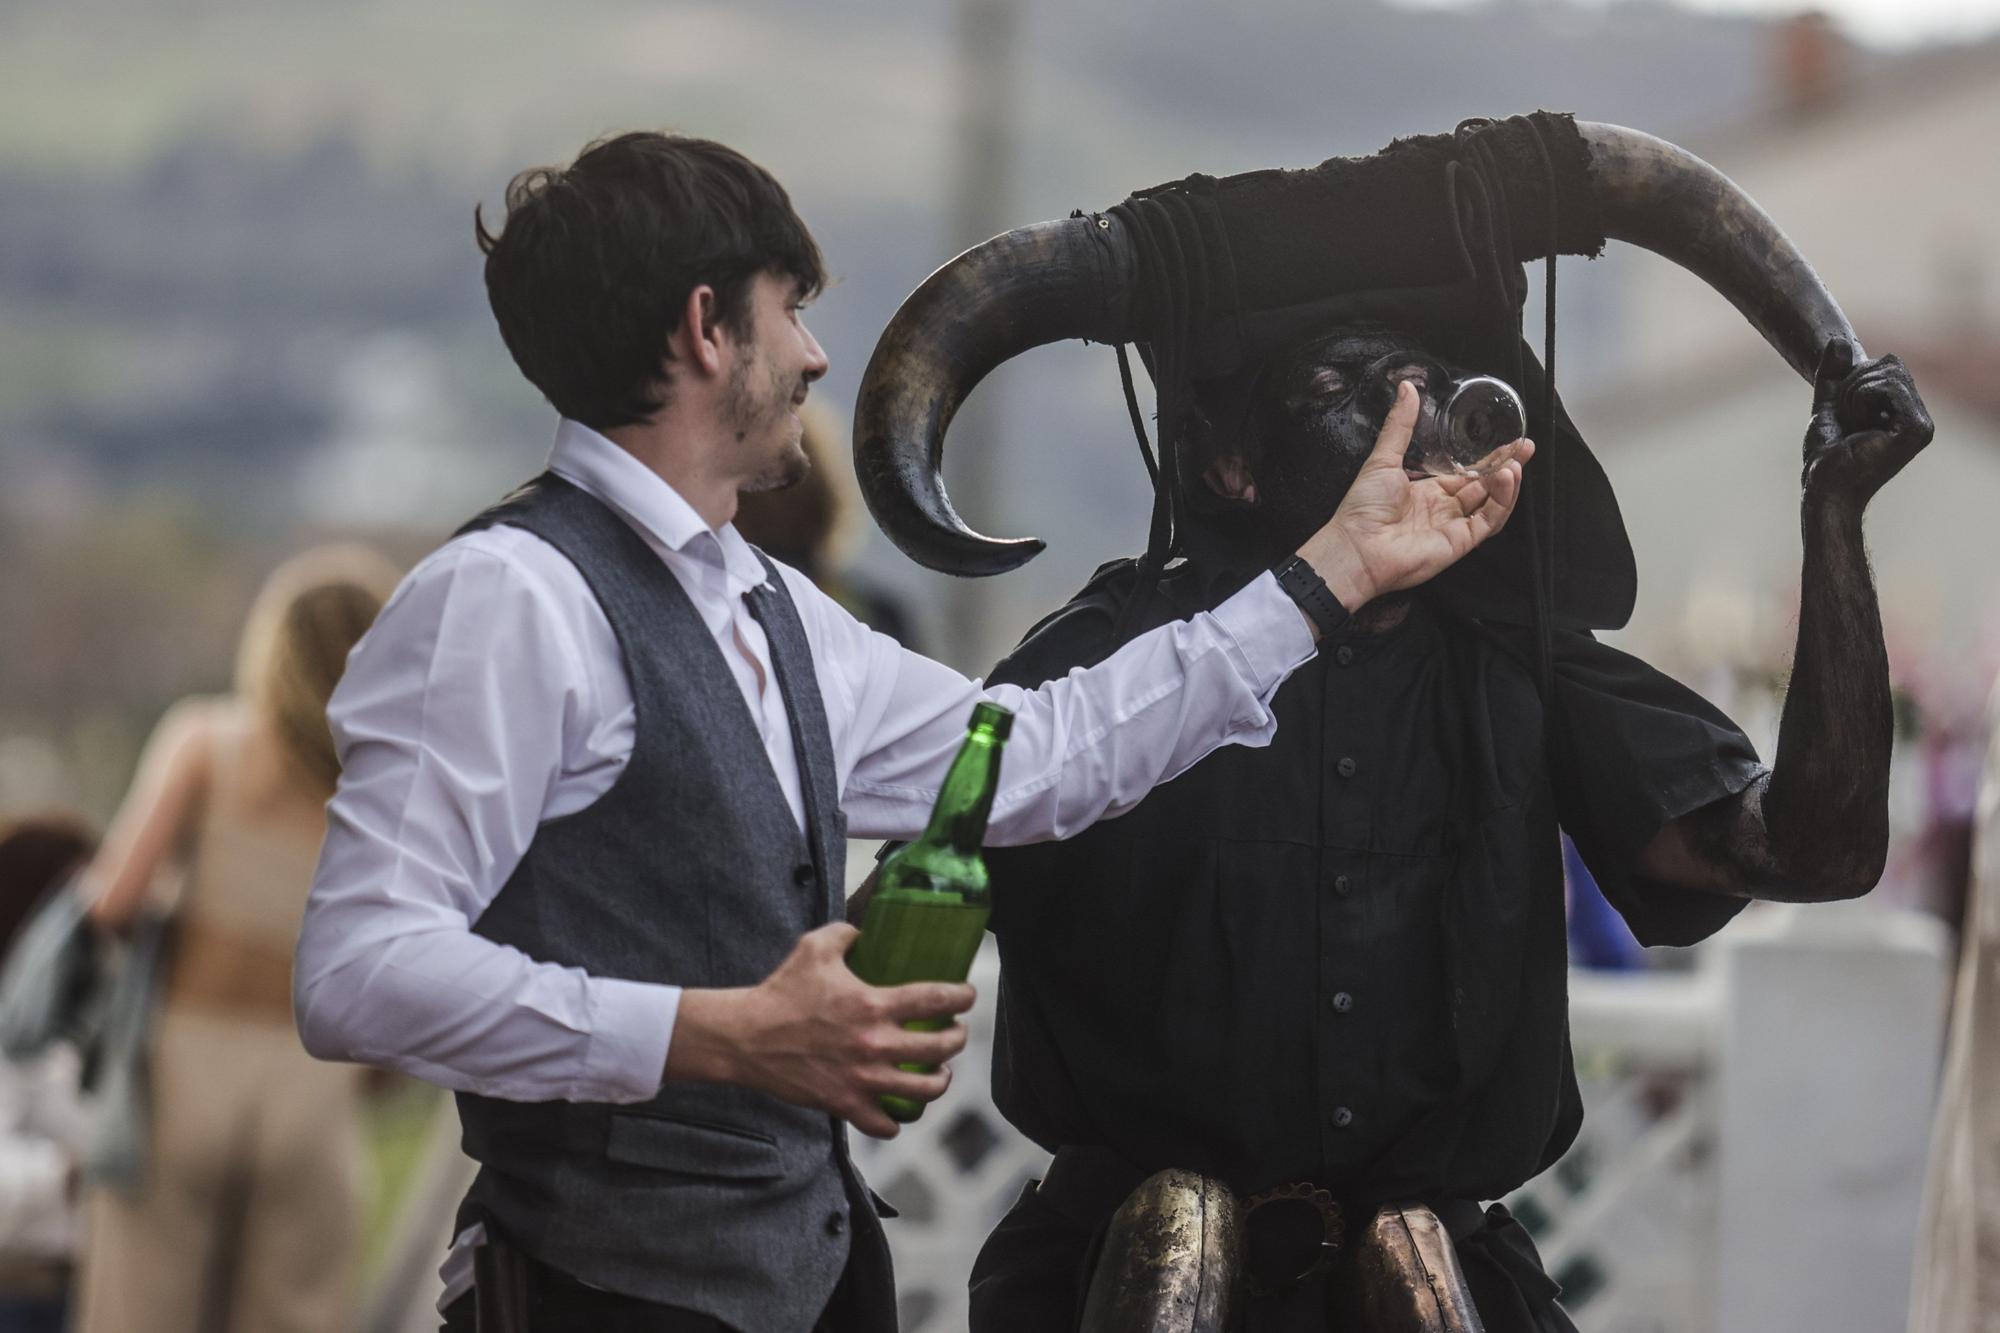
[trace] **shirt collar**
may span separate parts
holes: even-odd
[[[614,509],[655,547],[723,567],[731,580],[746,590],[766,582],[766,570],[753,549],[731,523],[711,530],[693,506],[668,482],[619,445],[581,423],[567,418],[560,420],[547,467]]]

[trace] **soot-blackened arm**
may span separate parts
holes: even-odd
[[[1887,655],[1863,537],[1862,515],[1871,496],[1931,440],[1933,426],[1906,368],[1893,356],[1855,365],[1852,345],[1836,340],[1821,359],[1805,452],[1804,541],[1799,629],[1773,769],[1741,792],[1674,820],[1641,852],[1641,873],[1658,881],[1751,897],[1791,901],[1818,901],[1860,896],[1880,880],[1888,845],[1887,797],[1893,726]]]

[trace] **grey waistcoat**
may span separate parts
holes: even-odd
[[[810,836],[803,840],[744,700],[714,640],[672,574],[628,524],[587,493],[550,474],[535,480],[466,526],[519,526],[556,546],[582,573],[617,636],[636,711],[635,748],[614,787],[586,809],[546,822],[474,930],[533,957],[605,977],[703,987],[744,987],[765,979],[804,932],[841,916],[845,842],[824,708],[798,614],[776,570],[748,599],[768,638],[774,671],[791,719]],[[672,1083],[645,1104],[527,1103],[459,1094],[465,1151],[481,1165],[461,1218],[484,1218],[539,1260],[600,1288],[709,1314],[742,1331],[807,1333],[843,1273],[853,1230],[857,1261],[887,1281],[887,1260],[873,1206],[848,1161],[843,1124],[746,1088]]]

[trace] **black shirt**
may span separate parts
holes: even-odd
[[[1528,632],[1461,620],[1417,597],[1394,630],[1336,635],[1276,693],[1274,743],[1218,750],[1128,812],[1064,842],[987,851],[1003,962],[993,1094],[1004,1115],[1047,1149],[1073,1143],[1109,1146],[1145,1172],[1176,1165],[1219,1175],[1243,1192],[1310,1178],[1357,1202],[1407,1196],[1496,1199],[1554,1160],[1574,1137],[1581,1109],[1567,1043],[1566,954],[1558,824],[1568,830],[1607,895],[1646,943],[1693,943],[1722,926],[1741,903],[1639,879],[1636,854],[1667,821],[1744,787],[1762,770],[1744,735],[1704,700],[1645,664],[1579,633],[1556,634],[1553,726],[1546,728]],[[1107,655],[1133,567],[1109,566],[997,668],[992,679],[1034,684]],[[1183,566],[1167,576],[1133,631],[1211,607],[1243,580]]]

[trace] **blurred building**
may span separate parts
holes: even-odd
[[[2000,618],[2000,574],[1990,518],[2000,500],[2000,207],[2000,43],[1928,54],[1867,75],[1845,70],[1846,49],[1823,28],[1804,20],[1781,33],[1772,55],[1772,108],[1747,124],[1685,144],[1737,181],[1772,215],[1828,283],[1870,353],[1896,352],[1911,364],[1938,425],[1936,443],[1871,506],[1868,533],[1898,677],[1919,680],[1933,708],[1959,698],[1974,708],[1993,665],[1987,648]],[[1714,615],[1749,607],[1747,651],[1763,651],[1774,631],[1780,650],[1789,650],[1800,548],[1797,514],[1801,446],[1811,392],[1733,309],[1688,273],[1649,256],[1620,257],[1613,317],[1622,366],[1571,392],[1572,407],[1616,485],[1640,563],[1639,601],[1627,641],[1637,652],[1692,668],[1719,649]]]

